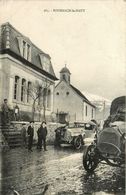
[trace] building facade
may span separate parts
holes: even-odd
[[[95,107],[79,90],[71,84],[70,77],[71,74],[67,67],[64,67],[60,72],[60,80],[58,83],[55,88],[54,103],[55,112],[57,115],[57,116],[61,122],[65,122],[65,120],[71,122],[86,122],[92,119],[95,119]]]
[[[14,111],[15,107],[18,106],[20,112],[20,116],[23,121],[23,115],[31,118],[34,110],[35,120],[40,120],[44,113],[46,116],[50,116],[54,109],[54,89],[56,77],[53,68],[51,61],[51,57],[36,46],[32,43],[30,39],[23,35],[10,24],[6,23],[1,26],[0,31],[0,105],[6,97],[8,99],[8,103],[11,109]]]

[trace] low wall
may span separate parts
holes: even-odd
[[[64,125],[59,123],[58,123],[51,122],[47,123],[47,132],[48,130],[47,139],[47,144],[54,144],[55,136],[55,129],[56,129],[61,126],[65,126]],[[24,123],[25,123],[28,129],[29,123],[29,122],[24,121],[18,122],[20,121],[13,121],[15,122],[11,122],[11,124],[15,130],[16,131],[21,131],[22,125]],[[34,139],[36,143],[38,138],[37,135],[37,131],[41,124],[41,122],[35,122],[34,125]]]

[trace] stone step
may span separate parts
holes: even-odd
[[[16,144],[19,143],[17,144],[22,144],[22,140],[14,140],[16,141],[12,140],[7,140],[8,145],[10,146],[16,143]]]
[[[0,126],[0,127],[2,131],[3,136],[4,134],[5,139],[7,142],[9,147],[13,148],[14,147],[18,147],[22,145],[22,141],[21,132],[13,128],[13,126]]]
[[[5,136],[7,139],[14,140],[12,139],[16,140],[14,139],[22,140],[22,137],[20,136]]]
[[[9,136],[21,136],[21,133],[19,132],[2,132],[4,135]]]
[[[23,145],[20,143],[12,143],[14,144],[9,144],[10,149],[11,148],[20,147]]]
[[[6,136],[6,139],[11,140],[22,140],[22,137],[20,136],[21,137],[17,136]]]
[[[15,127],[11,126],[0,126],[0,129],[13,129]]]

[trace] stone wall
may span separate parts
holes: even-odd
[[[50,123],[47,124],[47,128],[48,132],[47,137],[47,144],[54,144],[55,136],[55,129],[56,129],[61,126],[65,126],[63,124],[50,122]],[[15,131],[21,131],[22,125],[24,123],[26,123],[27,129],[29,125],[29,122],[24,121],[18,122],[19,121],[14,121],[10,123],[12,124],[11,125],[14,127]],[[41,122],[35,122],[34,125],[34,140],[36,144],[37,141],[37,131],[40,126]]]

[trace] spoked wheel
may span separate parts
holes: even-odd
[[[89,145],[91,146],[88,146],[83,155],[83,165],[86,171],[91,172],[93,172],[96,168],[98,164],[99,160],[97,155],[95,151],[95,146],[93,145]]]
[[[74,140],[74,145],[75,149],[81,149],[82,145],[82,139],[79,135],[78,137],[75,137]]]

